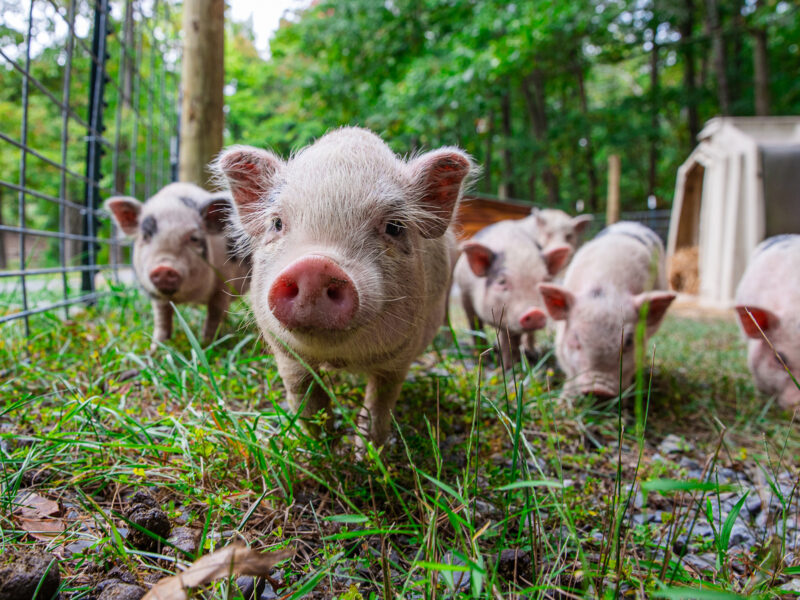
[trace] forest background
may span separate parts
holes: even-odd
[[[287,11],[265,54],[255,45],[259,22],[228,22],[225,61],[226,143],[252,144],[288,155],[336,126],[359,125],[374,129],[401,155],[450,143],[467,149],[483,168],[475,191],[570,210],[603,211],[606,192],[606,164],[611,153],[622,157],[621,197],[623,210],[670,206],[677,168],[690,152],[705,121],[719,115],[800,115],[800,8],[796,2],[776,0],[537,0],[502,2],[487,0],[324,0]],[[155,135],[175,135],[177,104],[177,81],[180,71],[181,4],[172,0],[133,0],[131,13],[112,2],[112,36],[125,37],[133,21],[147,16],[154,25],[139,30],[141,54],[150,58],[134,66],[131,60],[110,61],[108,76],[122,91],[108,100],[107,114],[121,114],[122,142],[103,170],[105,188],[143,197],[145,171],[126,168],[131,161],[151,160],[147,137],[154,129],[134,126],[133,114],[168,112]],[[67,0],[48,0],[35,5],[31,72],[47,90],[62,91],[67,33],[47,11],[66,12]],[[34,88],[30,89],[28,144],[46,157],[60,155],[60,106]],[[0,120],[8,140],[21,139],[22,75],[7,64],[0,71]],[[20,58],[24,49],[27,3],[1,0],[0,46],[7,56]],[[78,115],[87,112],[90,57],[77,51],[71,62],[72,107]],[[74,177],[62,192],[57,168],[28,174],[39,192],[80,202],[84,184]],[[83,172],[85,130],[71,120],[66,164],[75,172]],[[138,105],[132,104],[124,70],[136,67],[144,76],[161,77]],[[50,229],[57,218],[56,204],[40,203],[28,209],[28,226]],[[19,152],[9,150],[0,154],[0,180],[19,181]],[[76,34],[88,36],[94,7],[89,2],[77,2]],[[13,225],[18,211],[9,188],[0,200],[2,222]],[[146,54],[148,44],[160,50]]]

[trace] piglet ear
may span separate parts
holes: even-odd
[[[464,254],[473,273],[478,277],[484,277],[486,276],[495,257],[495,255],[492,250],[482,244],[472,241],[468,241],[461,245],[461,250]]]
[[[463,184],[472,169],[472,162],[467,154],[453,147],[445,147],[420,156],[409,163],[413,192],[427,216],[418,225],[423,236],[429,239],[441,237],[449,226],[462,193]]]
[[[575,233],[579,236],[583,235],[586,231],[588,227],[593,220],[593,215],[584,214],[573,217],[571,221]]]
[[[143,204],[134,198],[122,196],[116,196],[108,199],[105,203],[105,209],[110,212],[114,221],[119,228],[125,235],[130,236],[135,235],[139,222],[139,217]]]
[[[743,331],[747,337],[755,339],[763,339],[762,333],[767,334],[772,330],[780,325],[780,320],[778,316],[770,310],[754,306],[738,305],[735,308]]]
[[[634,296],[634,304],[637,310],[641,311],[645,304],[649,305],[647,310],[646,323],[648,328],[657,327],[664,317],[670,305],[676,297],[676,294],[672,292],[654,291],[652,292],[647,292]]]
[[[538,288],[542,296],[549,314],[555,320],[566,320],[575,301],[574,295],[566,289],[560,286],[549,284],[539,284]]]
[[[542,256],[545,262],[549,275],[553,276],[559,272],[566,264],[572,252],[572,248],[567,245],[560,245],[548,249],[542,252]]]
[[[233,204],[231,198],[227,196],[218,196],[212,198],[199,208],[199,211],[205,227],[208,232],[215,234],[222,233],[229,222],[230,214],[233,209]]]
[[[234,146],[222,152],[212,165],[214,171],[230,188],[243,228],[251,234],[256,234],[263,230],[265,223],[258,223],[258,214],[267,202],[266,196],[277,184],[285,164],[280,158],[268,151],[248,146]]]

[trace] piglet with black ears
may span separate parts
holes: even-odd
[[[133,197],[111,197],[104,204],[122,233],[134,239],[133,264],[138,280],[151,298],[155,320],[152,349],[172,336],[173,304],[186,303],[206,304],[208,308],[202,339],[206,344],[213,340],[233,297],[246,291],[249,281],[249,258],[233,250],[234,245],[226,233],[227,221],[233,208],[228,192],[212,194],[195,185],[187,183],[171,183],[143,204]]]

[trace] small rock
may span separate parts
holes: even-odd
[[[35,551],[26,551],[15,553],[0,558],[0,600],[27,600],[32,599],[41,581],[41,586],[38,590],[37,598],[52,598],[57,594],[60,583],[60,577],[58,561],[51,554]]]
[[[258,600],[264,590],[266,583],[262,578],[258,578],[251,576],[241,576],[236,579],[236,584],[239,588],[245,600]]]
[[[86,550],[92,547],[96,544],[96,540],[80,539],[65,546],[65,550],[68,556],[78,554],[82,554]]]
[[[485,521],[491,519],[495,519],[499,517],[501,513],[494,505],[476,498],[473,502],[473,506],[476,524],[479,521]]]
[[[692,449],[692,445],[674,434],[668,434],[658,447],[659,453],[666,455],[679,453],[688,451]]]
[[[700,572],[711,570],[715,570],[716,566],[716,558],[714,554],[707,553],[702,555],[688,554],[683,559],[684,563],[690,566]]]
[[[680,459],[678,466],[685,468],[689,471],[701,471],[701,465],[695,460],[685,456]]]
[[[752,516],[758,515],[762,509],[762,503],[761,499],[758,494],[751,494],[748,498],[745,504],[745,507],[749,514]]]
[[[789,592],[800,593],[800,578],[793,578],[782,585],[780,589],[784,591]]]
[[[755,538],[747,526],[739,522],[736,522],[731,531],[731,535],[729,539],[729,548],[733,548],[739,546],[746,548],[753,546],[756,542]]]
[[[164,549],[164,555],[173,556],[177,554],[187,554],[192,555],[196,552],[199,538],[199,531],[188,527],[178,527],[173,530],[167,541],[173,545]]]
[[[531,557],[529,553],[518,549],[504,549],[499,554],[497,558],[497,571],[500,576],[508,581],[516,581],[521,577],[530,577],[531,567]]]
[[[456,590],[468,587],[470,583],[470,572],[468,571],[456,571],[442,572],[443,574],[448,573],[452,576],[454,586]],[[442,563],[445,564],[457,566],[466,566],[465,562],[451,552],[447,552],[442,559]]]
[[[114,579],[112,583],[106,586],[97,598],[97,600],[141,600],[144,596],[146,592],[143,588],[137,585],[122,582]]]
[[[698,521],[695,525],[692,531],[692,535],[697,537],[703,540],[708,540],[713,539],[714,535],[714,531],[708,522],[704,521]]]

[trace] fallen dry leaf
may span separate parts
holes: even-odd
[[[60,508],[57,502],[45,498],[33,492],[26,490],[20,490],[16,496],[15,503],[14,513],[19,513],[22,517],[30,519],[37,519],[54,515],[59,513]]]
[[[60,519],[35,519],[20,517],[18,518],[23,530],[27,531],[34,538],[45,541],[50,541],[64,531],[65,527],[64,522]]]
[[[232,544],[199,559],[183,572],[161,580],[144,596],[143,600],[187,600],[186,589],[197,587],[234,574],[241,575],[266,576],[274,565],[294,555],[294,549],[266,553],[262,553],[238,544]]]

